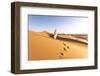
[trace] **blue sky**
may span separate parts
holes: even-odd
[[[86,33],[84,34],[88,33],[88,18],[86,17],[80,17],[66,16],[53,16],[39,15],[29,15],[28,18],[28,22],[29,30],[32,30],[38,32],[46,31],[51,32],[53,33],[55,29],[56,29],[58,33],[65,33],[68,34],[66,33],[70,34],[74,34],[72,33],[79,34],[77,33],[81,34]]]

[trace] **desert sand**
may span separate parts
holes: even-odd
[[[52,38],[52,34],[49,33],[45,31],[41,32],[39,32],[29,31],[28,34],[28,60],[48,60],[63,59],[74,59],[87,58],[88,56],[88,49],[87,40],[86,38],[78,37],[70,35],[65,35],[67,36],[61,35],[59,35],[58,39],[56,39]]]

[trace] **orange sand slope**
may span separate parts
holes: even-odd
[[[75,41],[67,40],[68,39],[61,40],[64,38],[60,39],[54,39],[52,38],[52,34],[50,35],[51,34],[45,31],[43,32],[37,32],[29,31],[29,36],[28,40],[29,39],[28,54],[28,59],[31,60],[45,60],[60,59],[74,59],[78,58],[76,59],[83,58],[87,58],[88,52],[88,45],[86,44]]]

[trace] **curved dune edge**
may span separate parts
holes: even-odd
[[[58,36],[57,38],[61,40],[69,41],[67,40],[72,41],[73,41],[85,44],[87,45],[88,43],[88,41],[83,39],[75,38],[74,37],[70,38],[63,38]]]

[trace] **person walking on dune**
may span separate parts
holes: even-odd
[[[54,39],[58,38],[57,37],[57,30],[55,28],[54,33]]]

